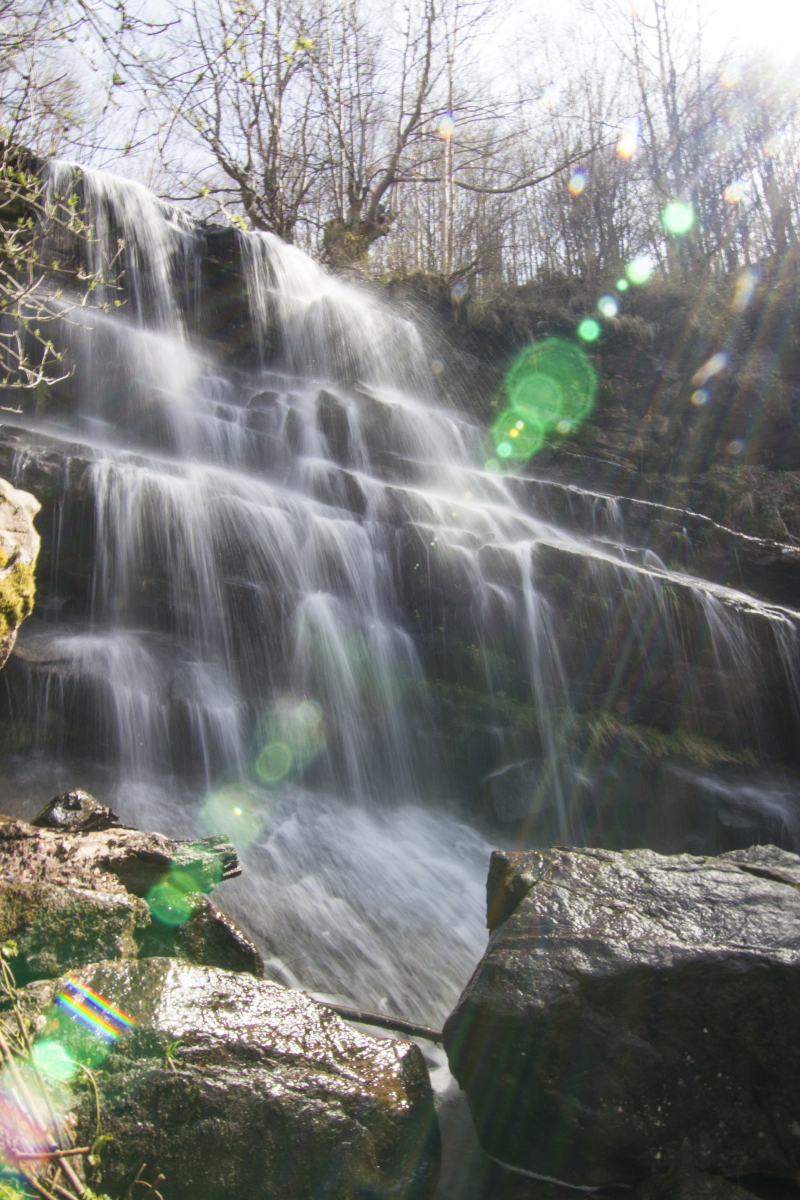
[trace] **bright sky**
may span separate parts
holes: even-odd
[[[707,11],[709,22],[709,35],[718,41],[719,49],[724,49],[733,38],[739,43],[739,49],[745,52],[756,49],[769,51],[784,59],[800,58],[800,4],[795,0],[720,0],[716,3],[700,0],[702,10]]]

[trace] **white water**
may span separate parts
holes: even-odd
[[[552,808],[558,838],[573,837],[567,750],[577,689],[563,615],[547,596],[543,555],[578,565],[609,613],[627,624],[619,675],[656,654],[688,676],[701,639],[710,652],[721,723],[748,745],[763,741],[758,688],[741,700],[742,681],[758,678],[765,630],[776,661],[796,691],[797,613],[668,569],[648,551],[628,545],[614,499],[592,497],[595,536],[579,535],[540,518],[517,500],[514,482],[482,469],[482,430],[433,404],[421,340],[414,326],[384,311],[373,297],[328,276],[302,253],[267,235],[240,238],[256,354],[246,372],[215,362],[192,336],[201,235],[135,185],[86,172],[82,201],[93,215],[95,260],[126,242],[121,259],[128,302],[116,315],[89,314],[74,335],[80,362],[78,411],[70,420],[27,422],[34,454],[38,435],[86,461],[80,486],[92,503],[95,548],[93,580],[85,608],[60,596],[63,554],[17,649],[26,688],[11,699],[16,721],[29,722],[54,774],[46,787],[28,763],[30,804],[43,802],[62,785],[96,786],[125,820],[179,835],[223,828],[239,839],[246,874],[223,888],[223,902],[259,941],[274,977],[359,1004],[436,1023],[446,1015],[482,950],[485,875],[491,846],[467,807],[442,751],[442,709],[426,682],[424,658],[448,652],[448,637],[473,646],[488,695],[498,689],[494,664],[501,653],[515,662],[538,721],[536,806]],[[281,779],[267,780],[255,770],[281,716],[312,700],[323,717],[315,754]],[[496,775],[515,755],[506,732],[488,730],[497,743]],[[79,778],[64,766],[85,728],[88,744]],[[231,829],[243,794],[252,818],[247,829]],[[62,165],[52,176],[62,190],[72,169]],[[247,793],[224,791],[238,781]]]

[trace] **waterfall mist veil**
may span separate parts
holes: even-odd
[[[435,1025],[447,1014],[484,947],[484,884],[491,847],[541,840],[627,844],[657,823],[667,848],[702,848],[703,829],[680,826],[685,845],[669,843],[691,795],[714,827],[760,829],[786,845],[798,845],[797,795],[787,778],[753,774],[746,786],[707,747],[748,743],[765,763],[797,729],[798,613],[672,569],[627,537],[614,499],[571,488],[572,524],[554,517],[536,481],[485,469],[484,429],[435,400],[423,340],[414,325],[271,235],[202,228],[131,183],[85,170],[79,180],[98,255],[124,241],[124,305],[79,313],[68,329],[77,369],[64,388],[69,402],[6,422],[3,431],[15,484],[46,495],[36,614],[25,624],[3,686],[6,721],[13,734],[6,787],[27,814],[61,786],[87,786],[127,822],[177,835],[227,832],[240,850],[245,874],[220,888],[221,902],[256,939],[274,979]],[[587,721],[584,700],[602,695],[646,713],[636,730],[665,725],[671,708],[703,732],[692,761],[657,767],[664,811],[630,816],[649,803],[611,717]],[[601,771],[586,750],[604,737],[612,748]],[[75,171],[70,164],[51,165],[50,185],[63,186]]]

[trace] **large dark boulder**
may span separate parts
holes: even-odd
[[[120,1196],[144,1162],[164,1176],[157,1188],[166,1200],[361,1200],[372,1197],[428,1200],[436,1186],[439,1162],[439,1137],[427,1067],[415,1043],[367,1037],[303,994],[246,975],[156,958],[142,961],[100,963],[80,973],[85,1005],[118,1030],[104,1057],[101,1029],[86,1028],[67,1006],[52,1007],[59,995],[82,996],[74,976],[24,989],[23,1010],[40,1033],[34,1052],[44,1064],[54,1058],[54,1044],[78,1063],[92,1063],[105,1141],[93,1184]],[[96,1135],[96,1095],[83,1073],[76,1072],[63,1088],[62,1102],[72,1113],[78,1145],[92,1144]]]
[[[580,1185],[637,1184],[655,1173],[687,1165],[730,1176],[758,1172],[796,1179],[800,1170],[800,857],[771,847],[755,847],[714,858],[660,855],[644,850],[555,849],[493,855],[488,888],[490,944],[444,1029],[450,1068],[468,1095],[479,1137],[488,1154],[513,1166]]]

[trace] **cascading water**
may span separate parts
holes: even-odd
[[[541,836],[540,814],[554,838],[590,841],[619,783],[612,769],[587,781],[580,710],[584,697],[665,723],[659,704],[677,706],[703,726],[770,751],[763,696],[780,672],[784,692],[797,691],[797,614],[665,567],[653,554],[626,543],[618,502],[573,490],[585,531],[539,516],[532,484],[483,469],[482,429],[434,403],[418,330],[273,237],[218,231],[239,274],[235,286],[209,268],[208,235],[134,185],[85,171],[78,181],[99,254],[118,255],[126,303],[116,312],[81,312],[69,331],[78,364],[65,409],[6,427],[16,483],[34,490],[46,463],[51,497],[36,612],[23,629],[6,681],[10,728],[37,751],[10,758],[10,785],[27,812],[61,786],[93,787],[126,821],[176,834],[225,831],[239,844],[246,871],[241,880],[224,885],[223,902],[258,940],[274,977],[370,1007],[437,1023],[447,1013],[483,948],[483,889],[491,842]],[[798,828],[784,784],[780,804],[711,773],[680,768],[694,789],[729,798],[731,811],[763,808],[792,844]],[[230,355],[209,351],[202,335],[224,324]],[[75,183],[74,167],[54,166],[50,185],[61,190]],[[472,721],[454,733],[453,715]]]

